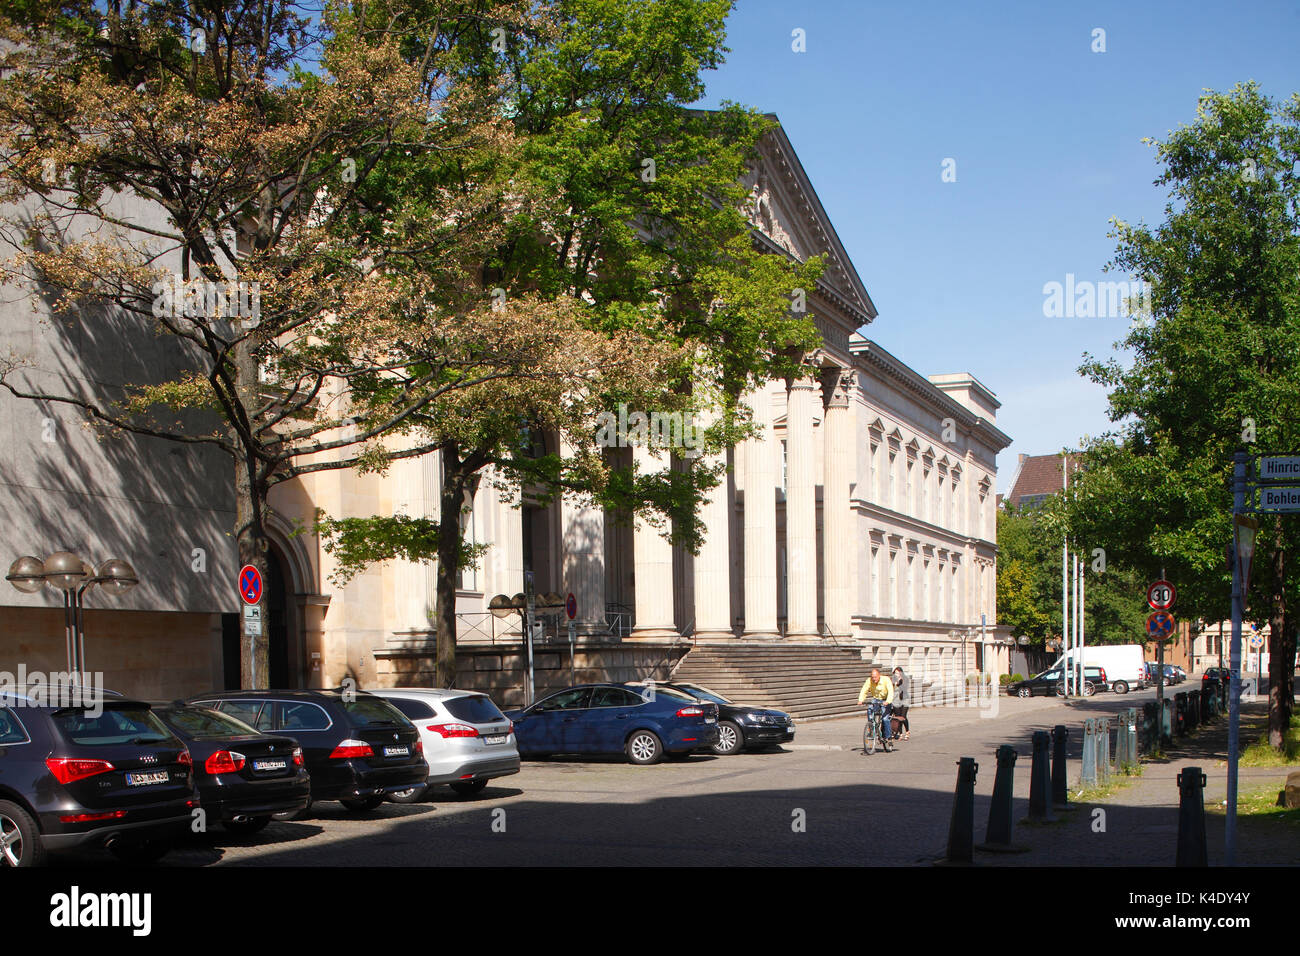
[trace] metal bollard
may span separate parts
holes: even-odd
[[[1143,731],[1141,745],[1142,751],[1149,753],[1157,749],[1159,740],[1158,729],[1160,717],[1159,708],[1156,702],[1152,701],[1143,704]]]
[[[1068,729],[1063,725],[1056,725],[1051,732],[1053,746],[1050,773],[1052,803],[1058,808],[1068,807],[1067,752]]]
[[[1127,764],[1126,751],[1128,739],[1127,727],[1128,711],[1120,711],[1116,718],[1116,727],[1114,757],[1115,771],[1119,771]]]
[[[1187,701],[1187,713],[1190,729],[1194,730],[1198,727],[1200,722],[1199,717],[1200,713],[1199,696],[1196,692],[1186,691]]]
[[[1085,719],[1080,785],[1085,788],[1097,786],[1097,767],[1096,763],[1097,747],[1096,735],[1097,731],[1095,718]]]
[[[1049,742],[1049,734],[1045,731],[1034,731],[1032,735],[1032,752],[1031,779],[1028,821],[1039,822],[1049,821],[1053,819],[1049,806],[1050,784],[1050,771],[1048,758]]]
[[[1180,795],[1176,863],[1177,867],[1208,867],[1208,858],[1203,791],[1207,781],[1200,767],[1189,766],[1177,775],[1177,779]]]
[[[978,766],[972,757],[963,757],[957,762],[958,772],[953,809],[951,818],[946,860],[951,863],[973,863],[973,835],[974,789]]]
[[[1209,702],[1209,707],[1211,720],[1217,720],[1220,715],[1220,696],[1214,688],[1208,688]]]
[[[1100,718],[1098,725],[1098,772],[1099,782],[1103,785],[1109,784],[1111,772],[1110,765],[1110,718]]]
[[[1018,755],[1011,745],[1001,745],[996,752],[997,767],[984,844],[980,844],[982,849],[999,850],[1010,850],[1013,823],[1012,814],[1014,767]]]
[[[1128,732],[1128,743],[1127,748],[1128,752],[1129,764],[1135,767],[1140,763],[1138,750],[1137,727],[1137,707],[1129,709]]]
[[[1164,698],[1161,718],[1160,737],[1161,745],[1172,744],[1174,728],[1174,701],[1169,698]]]
[[[1182,692],[1178,692],[1173,695],[1173,734],[1180,736],[1185,733],[1183,713],[1184,707],[1184,700]]]
[[[1208,687],[1202,687],[1199,693],[1199,712],[1200,722],[1208,724],[1211,719],[1210,701],[1211,697],[1210,691]]]

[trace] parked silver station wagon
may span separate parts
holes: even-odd
[[[389,794],[389,800],[400,803],[412,803],[423,799],[429,786],[446,784],[461,797],[470,797],[482,791],[490,780],[520,772],[520,759],[512,723],[486,694],[469,690],[426,688],[386,688],[367,691],[387,700],[413,723],[420,733],[430,771],[425,786]]]

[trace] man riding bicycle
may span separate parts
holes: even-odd
[[[873,667],[868,680],[864,683],[859,696],[859,705],[877,705],[883,707],[882,720],[882,735],[884,740],[889,740],[891,736],[890,727],[890,715],[895,695],[893,684],[889,677],[883,676],[879,668]]]

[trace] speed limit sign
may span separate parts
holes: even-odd
[[[1155,610],[1168,610],[1174,606],[1176,599],[1176,590],[1171,582],[1164,580],[1159,580],[1150,585],[1147,592],[1147,600],[1150,607]]]

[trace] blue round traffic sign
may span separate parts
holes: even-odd
[[[255,566],[245,565],[240,571],[238,581],[238,589],[243,600],[246,604],[253,605],[260,603],[263,591],[263,584],[261,574]]]
[[[1173,615],[1167,611],[1155,611],[1147,617],[1147,630],[1150,637],[1158,639],[1166,637],[1174,631],[1175,620]]]
[[[576,596],[571,592],[568,593],[565,606],[568,619],[572,620],[576,617],[578,608]]]

